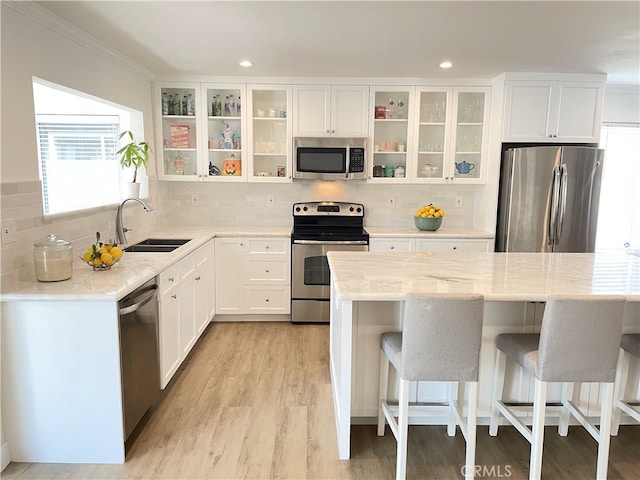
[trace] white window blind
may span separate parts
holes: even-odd
[[[37,123],[43,190],[44,212],[50,214],[89,208],[118,202],[120,198],[120,187],[122,170],[116,157],[118,146],[119,116],[94,116],[46,115],[37,117]]]

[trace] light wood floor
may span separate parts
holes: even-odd
[[[352,426],[352,460],[338,461],[328,361],[328,325],[294,325],[286,323],[223,323],[210,326],[171,385],[163,401],[153,413],[129,452],[125,465],[83,465],[11,463],[2,474],[2,479],[375,479],[393,479],[395,466],[395,442],[389,430],[384,437],[377,437],[374,426]],[[409,432],[408,479],[458,479],[464,456],[464,442],[460,433],[454,437],[446,436],[446,426],[414,426]],[[582,428],[572,426],[568,437],[560,438],[552,427],[545,432],[543,476],[549,479],[578,479],[595,478],[597,445]],[[478,427],[477,463],[485,468],[482,477],[520,479],[528,476],[529,444],[511,427],[501,427],[498,437],[489,437],[487,427]],[[610,479],[640,479],[640,425],[620,428],[620,436],[612,438],[609,472]]]

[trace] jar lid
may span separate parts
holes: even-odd
[[[58,248],[66,248],[71,246],[71,243],[65,240],[60,239],[59,240],[55,234],[50,234],[45,240],[40,242],[34,243],[34,247],[50,248],[54,249]]]

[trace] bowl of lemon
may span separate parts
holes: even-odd
[[[438,205],[428,204],[417,210],[414,214],[414,223],[417,228],[422,231],[436,231],[441,227],[444,215],[444,212]]]
[[[103,271],[109,269],[123,257],[123,250],[114,242],[110,242],[106,243],[100,242],[100,232],[96,232],[96,243],[90,246],[85,252],[81,258],[83,262],[92,267],[94,271]]]

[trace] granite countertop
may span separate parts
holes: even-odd
[[[94,271],[79,258],[73,258],[73,274],[70,279],[58,282],[37,282],[33,270],[29,277],[12,283],[3,282],[0,300],[5,301],[117,301],[145,282],[154,277],[216,236],[274,236],[289,237],[291,232],[291,226],[231,226],[227,227],[175,227],[156,231],[142,238],[136,238],[131,234],[127,246],[148,238],[179,238],[192,239],[188,243],[169,253],[139,253],[125,252],[123,258],[109,270],[101,271]]]
[[[397,238],[405,237],[410,238],[447,239],[455,238],[484,239],[493,239],[496,234],[476,229],[449,227],[443,227],[435,231],[421,231],[414,227],[381,227],[365,226],[365,230],[369,233],[371,237],[378,238],[392,237]]]
[[[609,294],[624,294],[629,301],[640,302],[640,258],[632,255],[616,254],[558,253],[444,253],[436,252],[414,253],[328,252],[329,264],[338,299],[360,301],[396,301],[404,299],[407,293],[415,291],[432,292],[474,292],[483,294],[488,301],[545,301],[551,294],[580,295]]]

